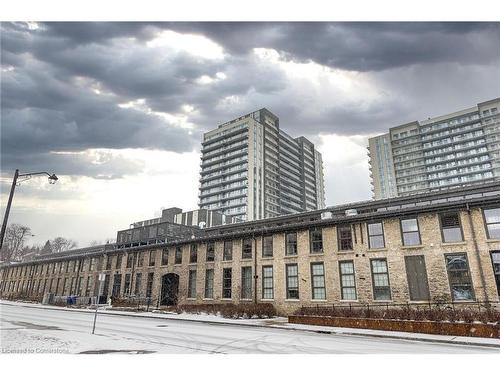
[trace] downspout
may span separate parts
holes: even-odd
[[[254,240],[254,249],[255,247],[254,254],[254,304],[257,304],[257,278],[258,280],[257,271],[257,239],[255,236],[255,234],[253,234]]]
[[[480,276],[485,302],[489,302],[488,294],[486,288],[486,282],[483,268],[480,256],[479,249],[477,242],[476,234],[473,226],[473,222],[471,216],[471,212],[469,204],[467,202],[466,206],[469,225],[471,231],[474,248],[477,262],[478,264]]]
[[[133,257],[133,263],[131,273],[130,285],[129,286],[128,296],[130,296],[132,289],[133,282],[135,270],[136,261],[138,261],[140,256],[139,251],[138,253],[137,251],[136,256]],[[125,277],[126,279],[126,275],[125,273]],[[127,290],[123,291],[126,292],[126,291]],[[144,263],[144,258],[143,261]]]

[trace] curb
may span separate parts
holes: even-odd
[[[109,315],[127,317],[132,317],[150,319],[157,319],[206,324],[217,325],[223,326],[224,325],[237,326],[249,328],[268,328],[303,332],[351,336],[393,339],[425,342],[456,345],[460,345],[480,347],[496,348],[500,349],[500,344],[486,343],[479,343],[460,340],[448,340],[436,338],[404,337],[394,335],[386,335],[373,333],[359,332],[338,332],[321,329],[322,326],[318,326],[318,329],[279,326],[271,325],[265,325],[247,324],[235,322],[227,322],[209,321],[189,319],[177,319],[169,317],[167,314],[160,314],[164,316],[144,316],[133,314],[114,313],[110,311],[102,310],[98,313]],[[40,307],[39,304],[32,304],[35,306],[28,306],[22,305],[21,307],[50,310],[76,312],[87,313],[95,313],[94,309],[80,309],[76,310],[65,308],[65,309],[50,307]],[[0,305],[19,306],[8,302],[0,301]]]

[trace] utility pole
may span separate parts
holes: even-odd
[[[15,189],[15,188],[19,174],[19,170],[17,169],[16,168],[12,184],[8,201],[6,208],[2,225],[0,236],[0,249],[3,247],[3,243],[6,229],[7,225],[8,218],[10,211],[12,201]]]
[[[95,313],[93,323],[92,334],[94,334],[95,330],[97,316],[99,303],[100,301],[101,290],[103,286],[104,278],[105,280],[105,275],[104,273],[100,273],[98,278],[99,280],[99,285],[97,298],[96,305]]]

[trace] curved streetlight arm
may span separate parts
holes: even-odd
[[[2,248],[5,234],[7,225],[8,218],[16,184],[19,177],[30,177],[36,175],[41,175],[45,174],[48,175],[49,183],[54,184],[59,178],[54,174],[51,175],[47,172],[41,172],[31,173],[19,174],[19,170],[16,169],[12,183],[11,189],[8,201],[6,208],[2,225],[0,235],[0,249]]]
[[[18,174],[18,177],[32,176],[36,175],[40,175],[45,174],[49,176],[50,178],[51,174],[47,172],[37,172],[35,173],[30,173]]]
[[[58,180],[58,178],[55,174],[51,174],[47,172],[36,172],[34,173],[30,173],[18,174],[18,177],[31,177],[37,175],[44,175],[44,174],[48,176],[50,182],[54,181],[54,182]]]

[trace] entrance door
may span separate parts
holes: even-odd
[[[415,301],[426,301],[430,299],[429,292],[428,282],[425,264],[424,255],[419,255],[417,256],[406,256],[405,261],[408,284],[409,288],[410,300]]]
[[[161,298],[160,305],[173,306],[177,304],[177,299],[179,284],[179,276],[173,273],[169,273],[162,276]]]
[[[493,265],[493,269],[495,277],[497,288],[498,295],[500,296],[500,251],[496,251],[491,253],[491,256]]]

